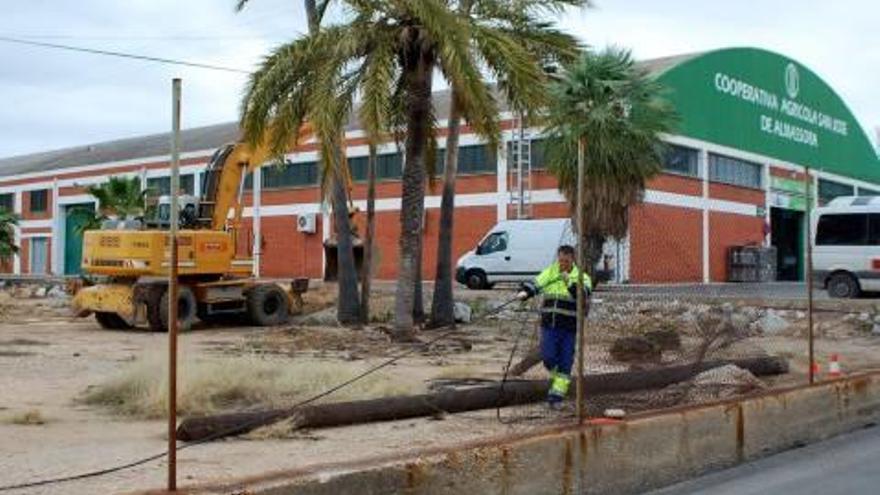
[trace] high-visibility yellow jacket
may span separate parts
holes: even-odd
[[[576,329],[576,309],[577,285],[579,270],[575,264],[568,274],[561,271],[558,262],[554,262],[539,274],[532,284],[524,284],[523,289],[533,296],[539,294],[543,295],[543,302],[541,310],[542,318],[542,326],[570,330]],[[583,277],[584,289],[587,296],[592,290],[592,281],[588,274],[584,273]]]

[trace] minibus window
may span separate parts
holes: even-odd
[[[868,214],[825,214],[820,217],[817,228],[816,243],[818,245],[855,246],[866,245],[868,240]]]

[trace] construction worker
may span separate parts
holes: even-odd
[[[558,248],[556,261],[540,273],[533,282],[525,282],[517,296],[524,301],[539,294],[543,295],[543,303],[541,309],[541,352],[544,365],[551,375],[551,380],[547,400],[551,408],[558,409],[566,396],[571,382],[571,372],[576,344],[576,309],[577,285],[579,270],[574,261],[575,249],[569,245],[563,245]],[[583,277],[585,302],[592,289],[591,278],[584,272]]]

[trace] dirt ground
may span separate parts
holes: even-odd
[[[162,419],[147,420],[116,414],[104,407],[82,403],[86,392],[123,372],[146,355],[162,355],[167,348],[167,336],[146,331],[104,331],[91,319],[70,319],[63,298],[18,298],[0,295],[0,461],[1,485],[74,474],[110,466],[164,451],[166,444],[166,424]],[[453,444],[484,437],[522,432],[540,425],[569,420],[571,411],[550,414],[541,404],[505,411],[500,423],[495,410],[358,426],[291,432],[284,437],[255,434],[185,449],[179,453],[180,484],[225,480],[278,470]],[[312,317],[299,318],[287,326],[270,329],[246,327],[202,327],[181,336],[181,355],[222,363],[240,356],[363,369],[411,347],[391,343],[381,321],[390,309],[390,295],[380,295],[374,305],[379,321],[359,332],[316,322],[313,316],[333,303],[332,288],[317,289],[305,300]],[[499,380],[522,326],[515,313],[504,318],[462,327],[452,338],[429,348],[418,347],[412,355],[383,370],[383,380],[394,383],[393,390],[424,391],[461,378]],[[864,368],[880,363],[880,338],[865,328],[872,315],[825,313],[818,317],[822,331],[816,347],[823,363],[832,352],[845,356],[844,369]],[[807,369],[806,348],[799,316],[792,313],[790,329],[771,335],[750,335],[722,351],[734,356],[774,354],[790,358],[792,374],[764,381],[770,386],[802,382]],[[166,466],[162,460],[102,477],[13,492],[18,493],[114,493],[163,487]],[[590,323],[596,334],[620,332],[622,323],[607,314],[641,315],[655,323],[663,320],[638,308],[628,308],[611,299],[597,303]],[[624,371],[629,365],[612,360],[602,338],[587,347],[588,372]],[[477,314],[509,293],[464,293]],[[518,356],[534,337],[530,325],[519,343]],[[601,407],[638,404],[612,398],[601,403]],[[528,375],[534,378],[545,376],[539,366]],[[663,362],[682,359],[673,353],[664,355]],[[640,396],[643,407],[652,396]],[[600,311],[602,303],[614,310]]]

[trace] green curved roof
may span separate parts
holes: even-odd
[[[839,95],[813,71],[796,61],[777,53],[755,48],[727,48],[683,57],[670,64],[663,64],[654,71],[656,79],[669,89],[669,96],[681,116],[678,134],[853,178],[880,183],[880,160],[863,129]]]

